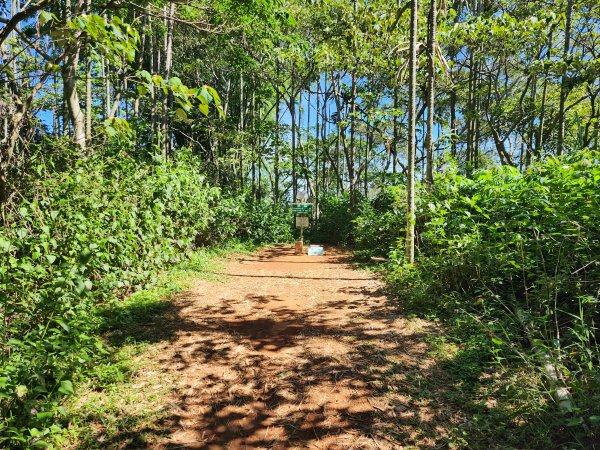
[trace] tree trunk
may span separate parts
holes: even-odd
[[[481,131],[481,120],[480,116],[481,108],[481,99],[478,90],[481,83],[481,74],[479,68],[479,62],[477,60],[474,67],[475,74],[474,75],[474,89],[473,94],[474,96],[473,111],[475,115],[474,121],[473,146],[473,156],[472,154],[473,168],[476,169],[479,167],[480,155]],[[478,53],[482,51],[479,47]]]
[[[17,53],[14,58],[10,64],[13,73],[12,77],[17,85],[20,85],[19,78],[19,65]],[[10,0],[10,12],[12,18],[20,11],[20,0]],[[15,31],[11,31],[8,37],[15,38]],[[15,29],[19,31],[20,25],[16,25]],[[10,43],[11,47],[14,47],[14,43]],[[17,49],[14,49],[13,52]],[[4,42],[1,43],[4,44]]]
[[[534,154],[536,158],[540,158],[542,149],[544,142],[544,132],[545,124],[547,95],[548,79],[548,70],[545,71],[542,93],[539,121],[539,127],[537,135],[535,152]],[[546,59],[549,60],[551,56],[551,52],[553,39],[553,34],[551,30],[548,37],[548,48],[546,56]]]
[[[353,56],[351,80],[350,129],[350,137],[349,154],[347,159],[349,184],[350,208],[351,212],[355,212],[357,200],[356,197],[356,189],[355,170],[354,166],[355,162],[355,145],[356,123],[356,106],[357,84],[357,47],[356,36],[353,36],[352,50]],[[354,0],[353,7],[355,16],[357,13],[357,0]]]
[[[431,187],[434,181],[433,176],[434,154],[433,129],[434,129],[435,95],[435,56],[436,42],[437,0],[431,0],[431,4],[428,17],[427,58],[428,56],[427,79],[427,120],[426,151],[427,164],[426,173],[426,182]]]
[[[15,95],[13,99],[16,109],[10,118],[11,124],[7,145],[0,145],[0,204],[5,204],[9,197],[8,171],[13,161],[14,152],[20,137],[21,128],[31,110],[31,106],[37,94],[45,85],[50,73],[46,71],[40,78],[37,84],[33,86],[28,96],[23,100]]]
[[[275,131],[274,154],[273,172],[274,172],[273,192],[274,202],[279,202],[279,158],[280,136],[280,101],[281,101],[279,89],[276,89],[275,120]],[[279,79],[279,64],[277,64],[277,79]]]
[[[58,84],[56,75],[55,73],[52,75],[53,79],[52,85],[53,84],[54,97],[53,112],[53,135],[55,138],[59,136],[60,132],[60,118],[59,113],[61,106],[57,88]]]
[[[342,130],[340,126],[340,117],[341,105],[339,93],[335,86],[336,80],[335,81],[333,71],[332,73],[332,86],[334,90],[336,109],[338,116],[336,124],[336,144],[335,163],[338,169],[338,177],[336,189],[336,195],[339,195],[339,193],[344,191],[343,180],[344,173],[343,162],[341,159],[341,152]],[[337,75],[337,85],[339,86],[341,82],[340,77],[341,79],[339,72]],[[345,127],[343,131],[345,134]]]
[[[245,183],[244,164],[244,147],[245,145],[243,137],[244,127],[244,114],[245,110],[244,99],[244,80],[243,73],[240,72],[239,100],[239,121],[238,128],[242,136],[242,144],[239,150],[239,166],[240,186],[243,191]]]
[[[569,93],[568,84],[567,67],[570,51],[571,29],[573,4],[574,0],[567,0],[564,38],[563,59],[563,65],[561,77],[561,85],[559,106],[558,115],[558,128],[557,151],[557,155],[561,155],[564,149],[565,129],[565,111],[566,101]]]
[[[256,181],[256,151],[257,147],[256,142],[256,133],[255,129],[256,119],[256,113],[255,92],[253,88],[252,95],[250,105],[250,127],[251,139],[250,143],[251,147],[251,188],[252,196],[255,200],[257,198]]]
[[[87,55],[86,68],[86,110],[85,114],[86,126],[85,133],[87,142],[90,142],[92,133],[92,101],[93,103],[92,94],[92,57],[91,48],[88,47]],[[91,0],[86,0],[86,13],[91,15]]]
[[[532,80],[531,93],[531,107],[530,109],[531,119],[529,123],[529,127],[527,139],[527,145],[524,164],[525,164],[525,168],[528,168],[532,162],[534,149],[535,123],[535,108],[537,97],[537,91],[538,85],[537,76],[534,75]]]
[[[475,116],[474,105],[475,101],[474,98],[475,82],[474,77],[475,73],[473,52],[471,49],[469,57],[469,76],[468,83],[467,108],[466,127],[467,125],[467,139],[466,160],[467,172],[469,172],[472,167],[474,152],[475,130],[475,123],[474,114]]]
[[[372,152],[374,137],[373,127],[367,132],[367,136],[365,148],[365,155],[364,190],[365,199],[368,199],[368,195],[369,189],[368,191],[369,181],[369,163]]]
[[[69,136],[70,130],[69,124],[70,120],[70,117],[68,108],[67,95],[64,88],[64,78],[63,80],[63,93],[62,116],[62,136],[65,138]],[[72,16],[71,0],[65,0],[64,16],[65,22],[70,21]]]
[[[170,79],[172,71],[173,43],[173,19],[175,12],[175,2],[170,2],[167,18],[167,8],[163,6],[164,20],[164,24],[167,31],[166,32],[164,42],[164,52],[165,56],[164,71],[166,79]],[[169,113],[168,109],[169,104],[170,92],[163,96],[162,107],[162,122],[163,146],[163,152],[165,161],[168,160],[171,149],[171,136],[169,122]]]
[[[77,71],[81,49],[81,44],[78,39],[74,39],[74,41],[64,50],[65,54],[64,61],[61,70],[63,81],[63,92],[73,130],[73,136],[75,143],[79,146],[81,150],[85,150],[86,146],[86,130],[85,117],[80,105],[77,90]],[[76,16],[82,8],[82,0],[78,0],[73,11]]]
[[[321,110],[321,139],[323,151],[329,155],[329,138],[328,140],[330,125],[328,119],[329,115],[328,100],[328,94],[329,90],[327,86],[327,73],[325,70],[324,75],[324,82],[325,94],[323,104]],[[328,187],[327,168],[325,154],[322,157],[322,180],[321,184],[323,192],[327,192]]]
[[[92,109],[93,105],[92,88],[92,68],[91,55],[88,55],[88,60],[86,63],[86,111],[85,113],[86,127],[85,131],[86,141],[90,142],[92,134]]]
[[[316,217],[319,201],[319,164],[320,148],[319,144],[320,132],[320,125],[319,121],[320,115],[320,99],[321,77],[319,73],[317,80],[316,95],[316,116],[315,139],[315,195],[315,209],[314,213]]]
[[[149,43],[149,52],[151,60],[151,70],[152,74],[156,74],[160,69],[160,52],[157,40],[156,31],[153,26],[153,21],[151,17],[149,19],[149,23],[151,31],[151,35]],[[152,83],[151,94],[151,120],[152,142],[158,144],[158,134],[157,89]]]
[[[407,201],[406,247],[406,254],[407,260],[410,264],[414,263],[415,257],[415,223],[416,219],[415,208],[415,168],[416,144],[416,108],[417,68],[417,38],[418,16],[418,0],[411,0],[410,32],[409,55],[409,73],[408,124],[408,158]]]
[[[290,100],[289,107],[291,118],[291,140],[292,162],[292,201],[296,203],[297,193],[297,189],[296,158],[296,117],[295,113],[296,107],[296,95],[294,81],[294,74],[292,71],[291,88],[291,96]]]
[[[450,93],[450,110],[451,146],[451,154],[453,158],[457,158],[457,141],[458,143],[457,134],[457,124],[456,107],[457,101],[456,88],[453,86]]]
[[[111,94],[111,88],[109,64],[106,58],[102,57],[102,77],[104,81],[104,109],[105,119],[107,119],[110,115],[112,105]]]
[[[353,212],[356,207],[357,198],[356,197],[356,182],[355,167],[356,125],[356,98],[357,78],[356,71],[353,69],[351,87],[350,130],[350,140],[347,158],[347,167],[349,183],[350,208]]]
[[[399,119],[398,115],[399,103],[399,90],[398,86],[394,86],[393,93],[394,116],[393,117],[393,140],[391,148],[392,158],[392,173],[396,175],[397,167],[398,151],[400,135],[399,130]]]
[[[307,114],[306,145],[306,151],[305,153],[307,157],[307,164],[310,164],[310,156],[308,152],[310,147],[310,139],[311,135],[310,128],[311,104],[311,93],[310,91],[311,87],[309,82],[307,93]],[[308,187],[310,183],[310,168],[308,165],[306,173],[306,186]]]

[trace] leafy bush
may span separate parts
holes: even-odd
[[[438,177],[432,191],[422,191],[418,205],[419,260],[413,268],[404,267],[402,243],[394,253],[397,262],[391,269],[391,281],[403,302],[417,304],[445,319],[460,317],[463,329],[466,319],[480,328],[488,342],[488,356],[480,353],[482,359],[491,358],[506,365],[510,362],[536,370],[543,381],[544,364],[549,358],[561,374],[559,383],[569,387],[576,407],[571,416],[547,415],[544,426],[553,428],[556,438],[565,439],[565,426],[582,442],[598,431],[600,396],[600,350],[598,340],[600,277],[600,189],[600,153],[584,152],[575,155],[550,159],[533,167],[524,174],[511,167],[501,167],[480,171],[468,178],[451,169]],[[554,387],[539,386],[537,404],[554,404]]]
[[[334,244],[347,245],[352,243],[353,219],[350,209],[349,195],[346,194],[342,196],[324,195],[319,200],[319,206],[320,214],[319,219],[310,231],[308,235],[309,239],[316,242]]]
[[[515,313],[526,314],[525,321],[543,321],[543,337],[549,342],[560,336],[557,349],[566,349],[581,362],[592,356],[579,354],[574,346],[581,337],[563,331],[584,320],[590,330],[595,330],[594,319],[598,319],[598,294],[600,267],[596,257],[600,252],[600,232],[597,225],[600,221],[600,160],[598,154],[589,153],[565,158],[553,159],[522,175],[515,168],[506,167],[480,172],[471,180],[450,172],[441,180],[426,207],[428,219],[422,233],[425,254],[443,258],[447,271],[439,274],[442,285],[483,294],[486,302],[500,302]],[[583,365],[592,366],[597,354]]]
[[[246,220],[244,224],[241,228],[244,232],[238,236],[244,240],[250,240],[254,242],[287,242],[293,239],[291,226],[293,219],[291,212],[287,205],[279,204],[274,204],[269,201],[264,200],[247,203],[247,209],[244,216]]]
[[[354,220],[353,234],[355,243],[355,253],[359,256],[369,257],[374,256],[387,256],[393,248],[397,246],[399,240],[404,238],[405,208],[405,189],[395,186],[383,191],[373,200],[365,200],[360,203],[358,216]]]
[[[73,382],[80,370],[108,351],[97,338],[98,326],[97,309],[103,302],[146,286],[154,281],[156,270],[182,260],[199,244],[214,243],[241,236],[258,242],[289,238],[290,228],[282,209],[263,203],[251,207],[243,201],[241,207],[231,209],[240,199],[224,199],[219,189],[206,184],[199,164],[184,154],[176,162],[143,164],[123,154],[108,156],[104,154],[81,159],[72,167],[47,175],[48,165],[39,165],[37,180],[33,181],[34,195],[20,204],[18,210],[6,217],[7,226],[0,228],[0,314],[4,319],[0,324],[0,446],[47,446],[52,440],[51,435],[59,432],[65,413],[60,400],[74,391]]]
[[[354,214],[350,210],[349,194],[338,197],[331,195],[324,195],[319,201],[319,219],[309,233],[309,239],[320,242],[332,244],[351,245],[356,256],[360,257],[381,256],[386,256],[397,246],[398,240],[403,238],[405,227],[405,191],[403,186],[394,185],[386,188],[374,199],[359,198],[358,205]]]

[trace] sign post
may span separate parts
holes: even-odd
[[[293,213],[295,214],[295,222],[296,228],[300,228],[300,240],[296,242],[295,247],[295,254],[303,254],[303,232],[305,228],[308,228],[309,224],[309,217],[312,213],[312,204],[310,203],[300,202],[302,203],[294,203],[291,205]]]
[[[312,206],[314,206],[310,203],[295,203],[291,205],[293,213],[297,215],[308,215],[312,214]]]

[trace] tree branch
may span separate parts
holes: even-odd
[[[38,3],[26,9],[21,10],[12,17],[6,22],[6,26],[0,31],[0,45],[2,45],[12,32],[15,30],[19,23],[33,16],[40,10],[50,3],[50,0],[40,0]]]

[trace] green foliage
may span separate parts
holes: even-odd
[[[188,114],[191,112],[195,102],[198,104],[198,108],[204,116],[208,116],[211,103],[215,107],[221,118],[225,118],[220,98],[215,89],[207,85],[202,86],[202,88],[190,88],[182,83],[181,79],[177,77],[172,77],[168,80],[157,74],[151,75],[147,70],[142,70],[137,73],[140,83],[137,88],[139,95],[146,95],[154,90],[155,87],[161,90],[166,95],[170,92],[178,106],[175,112],[175,117],[181,121],[188,121]]]
[[[374,256],[386,256],[393,250],[404,235],[405,212],[404,201],[406,194],[403,186],[393,186],[385,188],[375,199],[363,199],[359,201],[357,212],[353,215],[350,210],[348,193],[342,196],[326,195],[319,199],[319,218],[315,225],[308,235],[311,240],[318,242],[343,245],[352,245],[356,256],[360,258]]]
[[[61,46],[69,42],[83,39],[86,34],[94,45],[94,49],[103,55],[119,68],[123,65],[123,61],[133,62],[138,49],[139,37],[138,31],[117,16],[113,16],[110,20],[98,14],[80,15],[67,22],[66,28],[56,28],[49,31],[52,36]],[[40,15],[40,23],[49,21],[47,15]]]
[[[4,318],[0,325],[0,446],[25,447],[50,445],[65,419],[65,411],[61,405],[65,397],[73,394],[77,377],[81,370],[110,352],[98,338],[100,321],[97,309],[111,299],[148,286],[156,281],[156,270],[184,261],[199,244],[213,244],[237,237],[260,241],[273,241],[290,237],[290,227],[281,208],[263,203],[249,206],[239,199],[223,199],[220,189],[208,186],[203,177],[200,164],[182,152],[177,160],[169,163],[141,163],[121,152],[111,155],[107,152],[78,160],[74,165],[52,173],[50,163],[38,166],[32,190],[36,195],[22,202],[14,213],[7,217],[8,226],[0,229],[0,315]],[[243,205],[232,212],[228,207],[236,203]]]
[[[439,272],[440,284],[449,284],[456,290],[482,293],[485,302],[495,303],[501,301],[512,311],[522,309],[529,315],[528,320],[551,320],[559,324],[571,324],[575,313],[577,317],[581,301],[597,294],[597,287],[594,283],[599,267],[595,257],[600,251],[598,228],[600,198],[597,188],[600,177],[598,154],[585,153],[577,156],[550,160],[522,175],[515,168],[504,167],[478,172],[472,180],[449,171],[440,179],[429,199],[423,199],[420,212],[428,219],[422,231],[423,244],[421,250],[425,254],[442,258],[449,273]],[[592,320],[596,310],[595,301],[585,300],[586,317]],[[551,325],[543,337],[550,340],[560,330]],[[559,348],[573,344],[565,340]]]
[[[403,188],[395,186],[388,188],[382,192],[372,201],[366,200],[359,205],[359,213],[354,222],[354,228],[353,232],[355,244],[355,254],[366,257],[373,256],[387,256],[404,236],[404,227],[406,214],[404,204],[406,192]]]
[[[551,435],[555,442],[573,438],[581,445],[597,436],[598,428],[593,419],[599,415],[600,348],[597,343],[598,337],[600,270],[600,233],[597,225],[600,221],[600,155],[596,152],[582,152],[535,165],[525,174],[507,166],[478,171],[469,179],[451,168],[437,177],[435,186],[429,191],[424,190],[419,197],[417,224],[420,239],[418,263],[412,266],[404,264],[403,242],[391,254],[394,260],[389,266],[389,280],[405,307],[444,319],[453,336],[465,346],[476,349],[475,378],[466,379],[463,364],[460,375],[463,382],[477,384],[478,373],[491,364],[504,371],[509,391],[501,398],[510,420],[520,417],[527,424],[509,440],[514,446],[530,438],[538,439],[536,446],[546,446]],[[553,387],[547,382],[543,367],[547,356],[560,372],[561,381],[570,389],[576,409],[568,416],[557,414]],[[374,213],[371,206],[356,221],[357,241],[372,247],[376,243],[373,227],[386,227],[376,224],[385,213]],[[524,369],[533,374],[526,385],[516,374]],[[504,435],[497,429],[489,434],[504,440]],[[471,428],[472,439],[480,431]],[[390,214],[389,219],[399,225],[396,217]],[[545,433],[534,433],[542,425]],[[480,406],[472,405],[473,411],[481,410]]]
[[[247,200],[240,229],[244,231],[237,236],[243,240],[247,240],[255,242],[282,242],[291,241],[293,237],[291,225],[293,221],[292,214],[287,206],[280,204],[274,204],[267,200],[257,201]]]
[[[342,196],[326,195],[320,198],[319,203],[320,215],[319,219],[308,235],[311,240],[316,242],[346,245],[352,243],[352,231],[353,227],[352,222],[353,218],[350,209],[349,197],[347,193]]]

